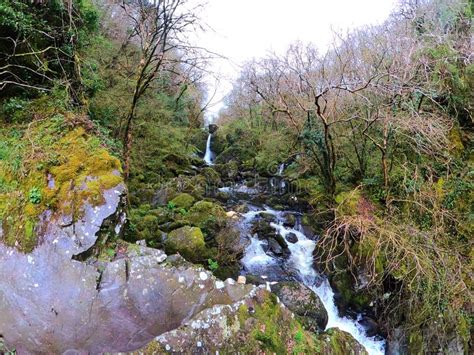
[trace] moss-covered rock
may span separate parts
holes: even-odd
[[[201,168],[201,173],[206,179],[207,184],[212,188],[216,188],[221,184],[221,180],[220,176],[217,172],[217,171],[210,167],[206,167],[202,169]]]
[[[252,354],[297,354],[366,355],[365,351],[361,345],[347,333],[337,330],[331,330],[318,336],[305,330],[301,324],[286,307],[279,303],[276,296],[260,288],[254,294],[243,301],[230,306],[216,306],[201,313],[182,326],[158,337],[145,348],[139,352],[147,354],[158,353],[201,353],[204,349],[209,353],[218,353],[231,354],[235,353]]]
[[[217,164],[214,165],[214,169],[218,172],[223,180],[228,180],[232,181],[238,176],[239,172],[239,166],[237,161],[235,160],[229,160],[231,161],[224,162]]]
[[[196,227],[185,226],[171,231],[168,235],[165,244],[167,253],[172,254],[178,252],[187,260],[195,262],[201,261],[203,257],[203,253],[206,249],[205,245],[204,236],[200,228]]]
[[[172,203],[169,205],[178,209],[184,208],[186,210],[192,207],[195,201],[194,197],[187,193],[180,193],[174,198],[170,201]]]
[[[297,282],[280,282],[273,286],[271,290],[277,294],[282,303],[298,316],[302,324],[307,330],[315,332],[318,331],[323,331],[326,327],[328,320],[328,314],[322,302],[316,294],[307,287]]]
[[[37,244],[38,234],[37,227],[41,215],[47,211],[56,215],[68,216],[73,221],[80,219],[84,213],[84,205],[97,206],[105,203],[103,192],[121,184],[122,182],[120,161],[109,153],[99,139],[90,134],[78,122],[87,126],[87,118],[67,113],[55,115],[28,125],[19,125],[14,128],[0,129],[0,217],[4,242],[8,245],[14,245],[23,251],[31,251]]]
[[[183,218],[186,221],[190,224],[198,227],[202,229],[204,233],[208,236],[208,240],[216,235],[219,230],[225,226],[226,220],[226,213],[224,209],[219,205],[213,202],[207,201],[200,201],[195,204]]]

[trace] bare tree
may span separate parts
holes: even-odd
[[[195,29],[198,24],[197,10],[201,5],[191,8],[186,0],[138,0],[131,4],[123,2],[122,7],[133,24],[131,39],[137,42],[139,49],[139,63],[137,68],[133,93],[122,131],[125,180],[129,175],[131,150],[132,146],[132,125],[135,118],[137,106],[141,98],[163,69],[172,70],[179,63],[186,63],[196,66],[197,55],[189,56],[195,47],[190,46],[186,39],[187,30]]]

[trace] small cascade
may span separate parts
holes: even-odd
[[[280,188],[282,192],[285,192],[286,187],[286,183],[284,178],[283,177],[283,172],[285,168],[285,164],[283,162],[279,167],[278,173],[279,174],[277,175],[281,177],[280,182]]]
[[[213,165],[213,160],[214,158],[213,153],[211,149],[211,139],[212,135],[213,134],[209,133],[206,145],[206,149],[204,157],[204,161],[209,165]]]
[[[244,252],[244,256],[241,261],[245,269],[250,273],[261,275],[268,275],[271,281],[278,281],[284,278],[284,274],[278,274],[282,270],[286,271],[290,270],[294,278],[301,281],[318,295],[324,305],[328,314],[328,321],[327,328],[338,328],[349,333],[363,346],[370,355],[380,355],[385,353],[385,341],[366,336],[364,328],[357,321],[347,317],[341,317],[334,301],[334,293],[328,281],[321,275],[317,273],[313,266],[313,252],[317,242],[308,238],[303,234],[300,219],[297,215],[295,226],[292,228],[284,226],[285,214],[296,214],[296,212],[286,212],[274,210],[267,207],[263,210],[250,206],[251,210],[244,214],[240,224],[241,231],[250,241]],[[259,239],[257,235],[249,234],[252,222],[261,212],[273,215],[276,221],[270,224],[272,228],[284,238],[290,233],[294,234],[298,239],[296,243],[288,243],[288,247],[291,253],[287,261],[267,254],[264,248],[267,242]]]

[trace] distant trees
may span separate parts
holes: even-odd
[[[351,169],[355,179],[359,181],[375,174],[381,177],[385,200],[391,189],[390,175],[395,163],[393,159],[410,160],[421,154],[442,160],[449,144],[447,136],[455,123],[447,118],[447,113],[455,111],[457,116],[465,121],[472,113],[468,101],[468,72],[473,68],[466,32],[469,27],[462,1],[408,3],[381,27],[372,27],[358,30],[337,38],[332,49],[321,55],[314,46],[295,43],[282,55],[274,54],[264,59],[248,63],[242,72],[239,85],[235,87],[231,95],[229,112],[239,113],[240,119],[249,119],[257,108],[268,123],[275,127],[279,125],[290,128],[301,154],[311,161],[327,192],[333,197],[340,169]],[[369,156],[379,156],[379,175],[368,164]],[[465,94],[457,96],[454,91]],[[247,106],[247,114],[242,108]]]

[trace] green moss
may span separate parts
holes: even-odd
[[[338,213],[351,216],[356,215],[358,211],[358,207],[361,196],[359,189],[346,192],[342,192],[337,195],[334,201],[339,205],[337,209]]]
[[[200,261],[206,257],[205,252],[205,247],[204,236],[200,228],[187,226],[183,226],[170,232],[165,244],[167,253],[172,254],[178,252],[186,259],[195,262]]]
[[[220,228],[224,226],[226,218],[226,213],[223,208],[219,205],[215,203],[207,201],[199,201],[190,209],[188,214],[183,217],[185,221],[192,225],[196,226],[200,228],[207,234],[213,236],[217,233]]]
[[[171,200],[171,203],[178,209],[185,208],[183,209],[188,209],[192,207],[195,201],[194,197],[187,193],[181,193]]]
[[[73,130],[67,122],[78,119],[71,113],[57,114],[31,124],[0,129],[0,139],[3,143],[0,147],[0,180],[3,186],[0,190],[0,218],[4,231],[6,243],[10,245],[17,245],[21,251],[30,251],[36,246],[35,230],[30,226],[35,224],[40,214],[48,209],[63,214],[72,214],[75,219],[82,215],[82,206],[87,202],[93,205],[98,205],[104,202],[102,194],[104,190],[109,189],[122,182],[120,162],[109,154],[96,138],[89,135],[78,124]]]

